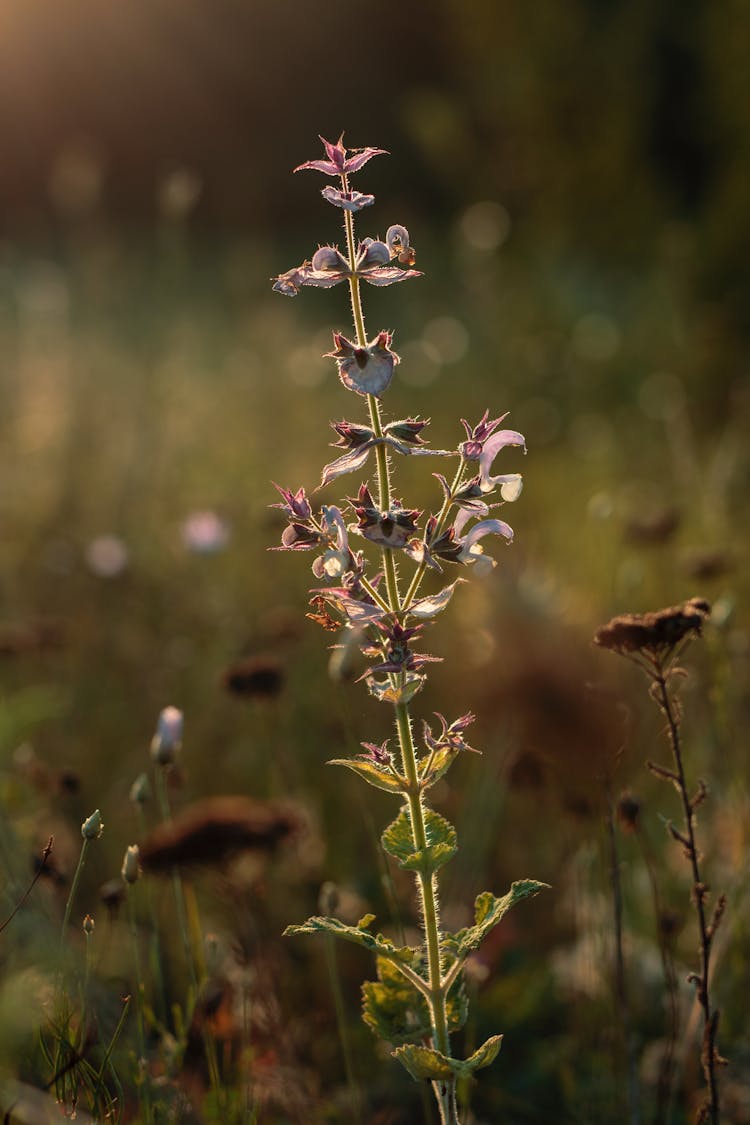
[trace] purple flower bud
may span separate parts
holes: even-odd
[[[370,761],[379,766],[387,768],[392,765],[392,755],[387,749],[389,739],[386,739],[380,746],[369,742],[362,742],[361,744],[368,754],[360,756],[365,760]]]
[[[420,435],[429,423],[430,419],[425,419],[410,418],[402,420],[395,421],[386,425],[384,429],[385,433],[394,437],[398,440],[409,444],[420,445],[425,444]]]
[[[397,549],[405,547],[409,539],[417,530],[416,522],[420,515],[420,511],[405,509],[395,500],[388,511],[382,512],[375,508],[368,489],[363,484],[359,493],[359,503],[353,504],[358,523],[351,528],[370,541],[384,547]]]
[[[302,521],[306,521],[310,519],[312,515],[312,509],[306,497],[304,486],[294,493],[275,484],[274,486],[282,497],[284,503],[271,505],[271,507],[278,507],[285,511],[288,516],[297,518]]]
[[[321,192],[324,199],[333,205],[352,212],[357,212],[374,203],[375,199],[374,195],[361,193],[356,191],[341,191],[327,185]]]
[[[282,534],[279,550],[308,550],[316,548],[321,542],[321,536],[315,529],[299,523],[294,522],[289,524]]]
[[[168,706],[160,713],[155,734],[152,740],[150,749],[153,760],[160,765],[168,765],[173,763],[182,745],[184,719],[182,711],[173,706]]]
[[[344,176],[356,172],[375,155],[387,154],[387,150],[368,148],[348,150],[343,146],[343,132],[335,145],[321,137],[320,138],[325,150],[327,159],[320,159],[306,162],[296,167],[293,171],[308,170],[316,170],[328,175],[337,176]],[[348,151],[352,154],[347,155]]]
[[[468,726],[476,720],[474,714],[469,712],[457,719],[449,725],[441,713],[434,712],[441,725],[441,730],[437,737],[434,736],[432,730],[427,722],[423,720],[423,739],[428,750],[433,754],[441,750],[449,750],[457,752],[467,751],[480,753],[465,741],[463,735]]]
[[[374,431],[369,427],[342,420],[340,423],[335,422],[331,423],[332,428],[339,434],[339,440],[334,447],[353,449],[371,441],[374,437]]]

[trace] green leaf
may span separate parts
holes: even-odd
[[[425,789],[430,787],[442,778],[459,755],[459,751],[449,747],[445,747],[435,752],[432,758],[428,772],[422,776],[420,784]]]
[[[455,830],[451,824],[432,809],[425,809],[425,824],[427,847],[423,849],[415,849],[412,834],[409,811],[404,806],[398,816],[384,832],[381,839],[384,849],[397,860],[401,868],[414,871],[421,871],[427,874],[434,872],[450,860],[457,850],[457,839]]]
[[[377,1036],[391,1044],[401,1044],[422,1041],[432,1033],[428,1006],[424,997],[398,970],[395,964],[382,957],[377,957],[377,981],[365,982],[362,987],[363,1007],[363,1020]]]
[[[373,935],[365,927],[374,919],[374,915],[366,915],[356,927],[350,926],[333,917],[323,916],[314,916],[307,919],[305,923],[287,927],[283,936],[293,936],[305,934],[327,933],[357,945],[392,961],[407,963],[413,961],[414,953],[409,947],[399,947],[381,934]]]
[[[418,1045],[410,1045],[406,1044],[397,1048],[393,1053],[415,1080],[451,1080],[454,1076],[454,1071],[451,1065],[451,1060],[436,1050]]]
[[[461,1064],[461,1069],[457,1072],[458,1076],[468,1075],[488,1066],[495,1060],[500,1050],[503,1037],[502,1035],[496,1035],[491,1037],[466,1060]]]
[[[550,885],[533,880],[521,880],[513,883],[509,892],[503,898],[497,898],[489,892],[480,893],[475,902],[475,926],[460,930],[456,935],[457,943],[456,954],[463,958],[478,948],[486,936],[502,919],[507,912],[518,902],[525,898],[534,896]]]
[[[393,1053],[400,1061],[415,1080],[441,1081],[470,1076],[474,1072],[491,1064],[497,1056],[502,1042],[502,1035],[496,1035],[489,1039],[466,1060],[460,1060],[445,1055],[434,1049],[418,1045],[405,1044],[397,1048]]]
[[[377,963],[378,981],[366,982],[362,987],[364,1021],[377,1036],[392,1044],[415,1043],[423,1042],[432,1032],[429,1011],[425,997],[405,978],[394,961],[378,956]],[[451,986],[446,1002],[446,1018],[449,1034],[457,1033],[464,1025],[468,1015],[468,1001],[463,981],[459,979]],[[415,954],[411,964],[413,970],[423,976],[425,971],[424,957]]]
[[[343,766],[351,770],[375,787],[390,793],[403,794],[405,785],[405,781],[387,770],[380,768],[374,763],[365,760],[349,759],[333,759],[326,764]]]

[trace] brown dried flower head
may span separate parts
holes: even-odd
[[[301,829],[301,812],[288,803],[255,800],[239,796],[208,797],[194,803],[173,819],[156,827],[140,845],[140,859],[144,870],[151,872],[170,871],[175,865],[220,865],[237,853],[248,850],[266,856],[273,854],[281,844]]]
[[[616,810],[617,820],[621,829],[625,832],[635,832],[639,825],[641,810],[641,802],[631,791],[624,791],[619,797],[616,804]]]
[[[710,614],[710,604],[703,599],[693,598],[681,605],[643,614],[625,614],[614,617],[608,623],[597,630],[594,636],[594,643],[617,653],[624,654],[643,652],[657,658],[665,655],[686,638],[701,635],[702,626]]]

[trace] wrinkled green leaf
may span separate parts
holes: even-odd
[[[446,1056],[436,1050],[418,1045],[405,1044],[396,1049],[392,1054],[400,1061],[415,1080],[449,1080],[454,1077],[459,1078],[468,1076],[492,1063],[497,1056],[502,1042],[502,1034],[490,1038],[465,1061]]]
[[[369,761],[356,759],[333,759],[326,764],[343,766],[356,773],[376,788],[392,793],[403,793],[404,782],[389,771],[384,769]]]
[[[403,869],[428,873],[434,872],[450,860],[457,850],[457,839],[455,830],[451,824],[432,809],[425,809],[425,826],[428,845],[425,849],[415,849],[412,834],[409,814],[405,806],[396,818],[382,835],[382,843],[385,850],[396,859]]]
[[[475,902],[475,925],[460,931],[456,934],[457,943],[456,952],[458,956],[464,957],[478,948],[486,936],[502,919],[507,912],[518,902],[525,898],[534,896],[547,887],[547,884],[533,880],[521,880],[513,883],[509,892],[503,898],[498,898],[489,892],[480,893]]]
[[[325,916],[311,916],[304,924],[288,926],[284,932],[284,936],[293,936],[305,934],[327,933],[358,945],[378,955],[397,962],[410,963],[414,957],[414,952],[408,947],[399,947],[381,934],[373,935],[365,927],[374,919],[374,915],[366,915],[356,927],[350,926],[333,917]]]
[[[451,1080],[454,1076],[454,1071],[451,1065],[451,1060],[436,1050],[419,1045],[406,1044],[397,1048],[393,1053],[415,1080]]]
[[[364,1022],[381,1038],[392,1044],[419,1043],[431,1034],[429,1011],[426,1000],[400,972],[395,964],[379,956],[377,963],[378,981],[367,982],[362,986]],[[450,988],[446,1002],[446,1017],[448,1029],[451,1034],[460,1030],[465,1024],[468,1014],[468,998],[462,981],[458,981]],[[410,966],[422,976],[425,970],[424,963],[415,959]]]
[[[362,1010],[363,1020],[377,1036],[391,1044],[401,1044],[420,1041],[431,1034],[430,1016],[426,1000],[404,977],[389,960],[379,957],[377,961],[378,980],[364,983],[362,987],[363,1006]]]

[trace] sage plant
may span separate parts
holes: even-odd
[[[361,678],[370,694],[391,709],[398,749],[392,751],[389,739],[362,743],[363,754],[335,761],[402,803],[399,813],[381,836],[384,849],[415,878],[424,940],[418,948],[402,947],[372,929],[372,914],[350,927],[334,917],[315,917],[287,929],[287,935],[323,932],[368,948],[376,955],[378,980],[364,985],[363,1017],[372,1030],[395,1048],[393,1052],[414,1079],[432,1081],[443,1125],[457,1125],[456,1080],[491,1064],[499,1051],[502,1035],[492,1036],[467,1059],[453,1057],[450,1037],[466,1022],[467,1002],[462,978],[465,961],[516,902],[545,885],[531,880],[516,882],[502,899],[487,891],[476,898],[474,924],[452,934],[441,927],[437,874],[458,850],[455,828],[428,804],[428,792],[460,755],[473,749],[466,740],[473,714],[421,722],[421,739],[416,739],[411,706],[426,681],[428,665],[440,658],[421,651],[422,633],[447,607],[463,578],[458,578],[434,592],[423,593],[423,581],[441,576],[449,565],[488,572],[497,564],[483,552],[482,540],[493,535],[510,543],[514,531],[489,511],[521,494],[521,476],[516,473],[493,474],[494,459],[508,446],[526,448],[522,434],[501,427],[505,415],[491,419],[488,410],[475,425],[461,419],[466,434],[454,450],[430,450],[423,435],[430,419],[417,416],[387,421],[382,402],[399,363],[390,332],[383,329],[367,339],[361,285],[387,286],[420,277],[408,231],[401,225],[390,225],[384,238],[355,238],[355,216],[374,203],[374,196],[353,190],[349,179],[384,149],[346,149],[342,136],[335,144],[322,139],[326,157],[302,163],[296,170],[316,171],[334,180],[322,189],[323,199],[343,212],[345,245],[321,245],[309,259],[275,279],[274,290],[295,297],[304,286],[326,288],[346,283],[351,303],[353,338],[334,330],[331,352],[343,387],[364,401],[365,417],[332,423],[338,457],[322,469],[321,488],[353,472],[365,476],[353,497],[315,509],[305,489],[278,488],[287,522],[279,550],[314,552],[311,618],[330,631],[345,630],[370,663]],[[453,476],[435,473],[439,488],[434,509],[426,514],[396,498],[392,476],[396,457],[431,456],[455,459]]]

